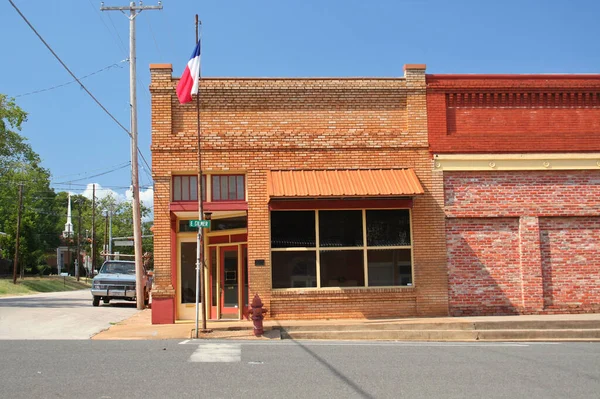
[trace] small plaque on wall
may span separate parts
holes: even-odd
[[[255,262],[255,266],[264,266],[265,264],[265,260],[263,259],[256,259]]]

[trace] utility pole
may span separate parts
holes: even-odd
[[[112,253],[112,220],[113,204],[111,200],[109,207],[109,232],[108,251],[111,255]]]
[[[95,184],[93,184],[92,210],[92,230],[91,235],[92,235],[91,239],[92,239],[91,243],[92,261],[91,269],[92,275],[92,279],[94,276],[94,269],[96,261],[95,248],[95,207],[96,209],[95,200]]]
[[[101,11],[122,11],[126,16],[125,11],[129,10],[130,46],[130,52],[129,56],[130,66],[130,96],[131,118],[131,152],[132,174],[132,196],[133,220],[136,279],[136,287],[137,309],[145,309],[144,294],[145,287],[142,286],[143,260],[141,230],[141,219],[139,189],[137,142],[138,135],[137,128],[137,110],[136,87],[136,53],[135,30],[135,19],[143,10],[162,10],[162,3],[159,1],[157,6],[143,6],[140,1],[140,6],[136,6],[135,2],[130,2],[129,6],[119,7],[104,7],[103,2],[101,5]]]
[[[106,211],[105,216],[105,229],[104,240],[104,244],[103,249],[104,247],[105,255],[104,259],[106,262],[109,258],[109,255],[107,243],[108,227],[108,211]]]
[[[19,186],[19,194],[18,213],[17,220],[16,241],[15,254],[13,274],[13,284],[16,284],[19,253],[20,233],[21,216],[22,200],[22,196],[23,186],[22,182]]]
[[[80,248],[81,226],[81,198],[78,202],[78,225],[77,246],[77,256],[75,262],[75,275],[78,282],[80,278],[79,270]]]

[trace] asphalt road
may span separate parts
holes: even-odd
[[[101,303],[99,307],[92,307],[92,297],[89,289],[83,290],[0,298],[0,340],[15,339],[87,339],[99,332],[110,327],[111,323],[115,323],[130,317],[138,311],[134,302],[116,301],[106,305]]]
[[[0,341],[0,376],[0,397],[5,398],[236,398],[551,398],[598,398],[600,393],[600,345],[596,343],[417,343],[254,341],[108,341],[81,340],[77,341]]]

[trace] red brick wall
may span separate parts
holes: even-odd
[[[519,221],[515,218],[481,218],[479,219],[448,219],[446,227],[448,246],[449,301],[450,313],[455,316],[467,315],[500,314],[518,313],[522,305],[521,269],[519,262]]]
[[[424,68],[406,71],[406,79],[203,79],[201,84],[202,100],[202,167],[205,172],[237,171],[246,174],[248,191],[248,253],[250,298],[257,292],[273,316],[283,318],[356,317],[376,314],[382,316],[447,315],[447,283],[444,230],[438,227],[444,224],[442,174],[433,170],[431,157],[428,151]],[[377,289],[321,290],[308,292],[271,290],[269,217],[266,172],[271,169],[320,169],[325,168],[413,168],[426,191],[425,195],[415,198],[413,208],[414,288]],[[173,298],[175,277],[171,269],[169,225],[169,183],[171,174],[196,171],[197,160],[195,103],[179,105],[175,93],[176,79],[171,79],[171,68],[152,68],[152,145],[155,188],[155,292],[166,298]],[[253,267],[255,259],[265,259],[265,267]]]
[[[446,172],[444,176],[446,215],[450,217],[518,217],[522,215],[555,216],[600,215],[600,171],[589,170],[587,171],[539,171],[473,172]]]
[[[564,308],[600,311],[600,217],[584,217],[580,218],[540,218],[541,245],[543,278],[544,306],[550,309],[560,309]]]
[[[600,171],[516,171],[512,172],[445,172],[445,207],[447,218],[449,293],[450,313],[454,315],[573,312],[597,311],[600,307],[600,237],[599,233],[600,195]]]
[[[600,151],[600,75],[539,75],[535,76],[519,75],[506,76],[482,75],[427,75],[428,92],[427,97],[430,147],[432,152],[437,154],[450,153],[551,152]]]

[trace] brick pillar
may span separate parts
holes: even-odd
[[[172,68],[170,64],[154,64],[150,66],[151,77],[150,90],[152,94],[152,163],[154,186],[154,224],[153,228],[154,238],[154,282],[152,292],[152,324],[170,324],[175,322],[175,292],[173,281],[176,281],[176,277],[173,273],[175,266],[172,259],[174,224],[169,213],[170,191],[170,165],[168,152],[160,152],[155,143],[168,140],[172,134],[172,97],[174,93],[174,86],[172,80]]]
[[[266,178],[266,170],[247,170],[248,198],[248,269],[249,301],[251,302],[255,294],[259,295],[265,307],[270,311],[271,288],[272,286],[271,275],[270,252],[270,234],[268,200]],[[264,260],[264,266],[255,266],[255,260]]]
[[[444,207],[443,174],[438,171],[434,171],[433,160],[428,157],[428,133],[425,64],[406,64],[404,68],[407,91],[407,134],[423,154],[422,161],[415,165],[415,171],[425,191],[424,195],[415,197],[412,213],[413,250],[415,285],[417,300],[417,314],[423,316],[448,316],[448,280],[446,264],[445,220]]]
[[[521,216],[519,222],[519,232],[520,254],[522,292],[522,304],[524,313],[534,313],[543,310],[543,291],[542,268],[539,225],[539,221],[538,217],[532,216]]]

